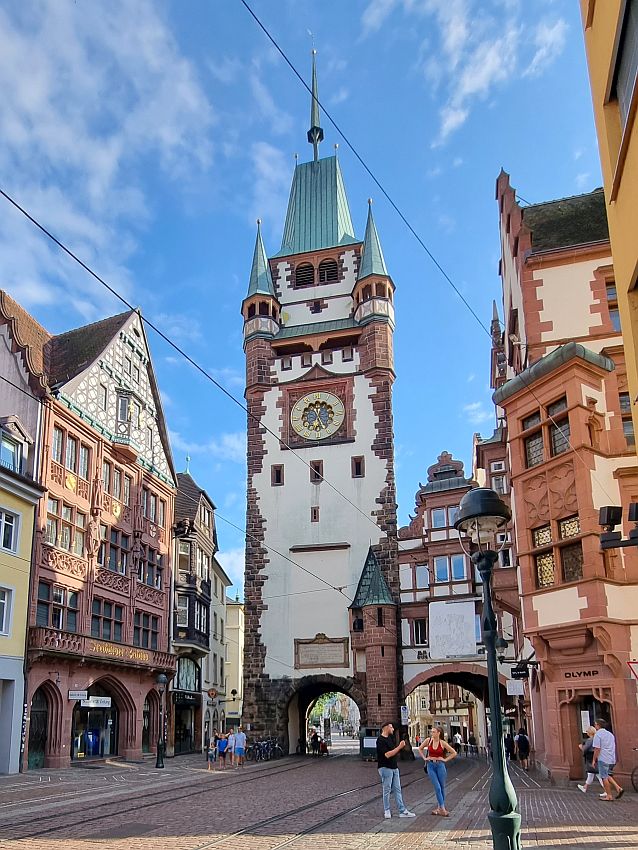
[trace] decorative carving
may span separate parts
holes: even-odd
[[[319,632],[313,639],[295,639],[294,643],[295,661],[295,668],[299,669],[308,668],[323,668],[348,667],[349,642],[348,638],[330,638]]]
[[[137,582],[136,585],[136,599],[153,605],[157,607],[163,607],[164,601],[164,594],[162,591],[148,585]]]
[[[615,677],[620,677],[623,670],[623,662],[613,650],[613,639],[608,629],[601,625],[595,625],[592,630],[594,638],[596,639],[602,652],[604,662],[609,668]]]
[[[92,483],[92,488],[91,511],[94,516],[99,516],[102,508],[103,486],[102,480],[97,474]]]
[[[100,531],[98,522],[93,516],[87,525],[86,546],[87,555],[91,558],[95,557],[100,545]]]
[[[578,504],[574,480],[575,476],[573,467],[571,463],[565,463],[556,468],[552,472],[549,487],[550,492],[552,496],[552,505],[554,514],[559,515],[568,512],[577,512],[578,508]]]
[[[39,627],[29,629],[29,648],[34,649],[46,649],[64,652],[82,653],[83,645],[83,640],[82,636],[72,633],[59,631],[52,629]]]
[[[529,518],[532,525],[538,522],[546,521],[550,519],[549,503],[546,480],[544,475],[538,475],[525,483],[521,489],[528,513]]]
[[[60,572],[82,579],[86,579],[87,573],[87,564],[86,562],[67,553],[56,549],[44,543],[42,549],[42,563],[54,570]]]
[[[60,486],[63,486],[64,480],[64,469],[61,465],[56,462],[52,460],[50,465],[51,467],[51,480]]]
[[[90,489],[88,481],[87,481],[79,477],[77,484],[77,492],[78,496],[87,501],[89,500]]]
[[[130,578],[124,575],[105,569],[98,569],[96,575],[95,581],[96,583],[128,595],[130,592]]]

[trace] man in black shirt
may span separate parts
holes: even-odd
[[[414,813],[408,811],[402,797],[400,778],[397,762],[397,755],[405,746],[405,741],[401,740],[399,744],[395,746],[394,737],[394,724],[389,722],[384,724],[376,741],[378,772],[381,778],[384,812],[385,819],[391,818],[390,801],[390,796],[393,792],[400,817],[415,817]]]

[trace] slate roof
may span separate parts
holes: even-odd
[[[419,494],[426,494],[470,487],[473,487],[475,483],[472,479],[466,479],[463,475],[447,478],[437,479],[420,488]]]
[[[371,275],[389,276],[387,270],[372,212],[372,206],[370,202],[362,252],[362,257],[358,275],[358,280]]]
[[[333,156],[296,165],[293,177],[281,248],[275,257],[281,257],[333,247],[357,243],[340,166],[337,156]]]
[[[334,331],[361,327],[351,318],[344,318],[327,321],[282,327],[274,337],[275,341],[286,338]]]
[[[184,519],[195,519],[198,512],[202,494],[214,510],[215,506],[205,490],[199,487],[188,472],[177,473],[178,488],[175,499],[175,519],[178,521]]]
[[[497,405],[501,405],[503,401],[512,396],[523,389],[527,389],[539,379],[551,373],[565,363],[577,357],[591,363],[608,372],[614,371],[615,367],[614,362],[609,358],[588,349],[579,343],[569,342],[546,355],[508,381],[493,393],[492,400]]]
[[[532,254],[539,252],[609,240],[609,234],[604,193],[602,187],[589,193],[525,207],[522,210],[524,224],[532,231]]]
[[[81,327],[53,337],[45,346],[45,357],[48,367],[49,382],[52,387],[70,380],[90,365],[104,351],[134,312],[131,310]]]
[[[357,588],[351,608],[360,608],[372,605],[391,605],[395,604],[386,581],[382,573],[377,559],[372,547],[370,547]]]

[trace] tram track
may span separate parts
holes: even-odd
[[[67,823],[69,813],[54,814],[49,811],[38,817],[34,817],[0,826],[0,839],[10,839],[14,840],[32,838],[102,820],[105,816],[103,812],[91,817],[86,817]],[[290,772],[310,767],[312,763],[307,761],[301,764],[283,766],[279,769],[260,769],[259,774],[238,778],[233,782],[216,785],[209,782],[202,786],[186,793],[172,796],[171,801],[176,802],[193,798],[206,794],[222,792],[248,783],[272,778]],[[166,797],[166,793],[173,787],[185,784],[184,776],[180,776],[176,782],[163,782],[160,788],[135,797],[135,802],[144,801],[141,805],[133,805],[124,812],[133,813],[162,804]],[[122,802],[121,797],[131,789],[129,785],[111,800],[91,805],[91,811],[102,810],[109,807],[116,807]],[[55,800],[76,800],[81,792],[71,792],[52,798],[36,798],[32,801],[34,805]],[[21,827],[29,826],[42,821],[47,821],[47,828],[28,832],[23,834],[12,834],[20,831]],[[24,806],[26,801],[16,801],[10,803],[0,804],[6,807]],[[60,823],[52,824],[52,821],[64,821]]]

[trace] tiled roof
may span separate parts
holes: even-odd
[[[524,224],[532,231],[532,253],[605,241],[609,241],[609,234],[604,193],[601,188],[589,193],[525,207],[522,210]]]
[[[196,519],[199,508],[200,500],[203,495],[213,508],[215,507],[205,490],[199,487],[188,472],[182,473],[177,473],[178,488],[175,499],[175,517],[176,521],[187,519]]]
[[[395,604],[372,547],[370,547],[362,572],[351,608],[360,608],[370,605],[391,605]]]
[[[328,321],[312,323],[301,325],[283,326],[274,338],[276,340],[300,336],[360,327],[352,318],[345,318]]]
[[[51,338],[45,347],[45,356],[48,366],[49,382],[51,386],[67,382],[91,364],[107,347],[132,314],[134,312],[130,310],[125,312],[67,332]]]
[[[301,163],[295,166],[281,248],[275,257],[281,257],[333,247],[357,243],[351,217],[339,162],[336,155],[315,161]]]

